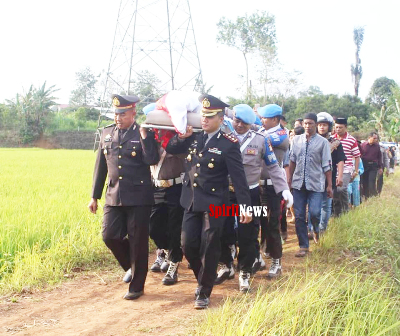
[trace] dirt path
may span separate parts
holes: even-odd
[[[169,287],[161,285],[162,273],[148,273],[144,296],[136,301],[128,301],[121,299],[128,286],[120,280],[124,272],[109,271],[98,273],[93,272],[78,276],[73,280],[66,282],[59,287],[50,291],[18,296],[16,302],[12,302],[8,299],[0,302],[0,335],[11,335],[122,335],[187,335],[196,317],[204,312],[193,310],[194,294],[196,283],[192,271],[187,269],[187,263],[183,262],[179,271],[179,281],[176,285]],[[284,255],[283,260],[284,272],[289,272],[303,261],[293,257],[298,245],[293,226],[289,224],[289,237],[284,247]],[[237,273],[235,279],[214,287],[211,299],[211,309],[218,307],[223,301],[225,297],[239,295]],[[268,283],[265,270],[256,274],[252,287],[262,283]],[[149,263],[153,261],[154,255],[150,255]]]

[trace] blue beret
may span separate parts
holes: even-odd
[[[234,106],[233,109],[235,112],[235,117],[239,119],[248,124],[254,124],[254,123],[256,120],[256,116],[253,110],[249,105],[245,104],[241,104]]]
[[[260,118],[256,115],[256,122],[255,120],[254,124],[261,126],[263,125]]]
[[[279,105],[273,104],[269,104],[265,106],[258,109],[258,113],[261,117],[266,118],[270,118],[282,115],[282,109]]]
[[[154,110],[156,107],[156,103],[151,103],[149,104],[144,107],[143,108],[142,110],[146,116],[149,112],[150,112]]]

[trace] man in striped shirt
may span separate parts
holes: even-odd
[[[343,184],[341,187],[337,187],[334,193],[333,204],[333,211],[335,216],[339,216],[343,212],[348,212],[348,190],[347,192],[348,185],[358,174],[358,170],[360,158],[360,153],[358,145],[357,140],[347,132],[347,118],[337,118],[335,124],[335,133],[333,137],[337,139],[341,142],[346,158],[344,166],[343,179]],[[352,163],[354,158],[354,164]]]

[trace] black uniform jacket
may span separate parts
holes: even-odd
[[[135,122],[128,130],[122,140],[120,140],[118,129],[114,124],[109,126],[105,127],[102,133],[94,171],[93,181],[92,198],[100,199],[102,194],[105,181],[108,173],[108,181],[105,204],[112,206],[129,206],[152,205],[154,201],[151,176],[150,171],[150,165],[156,164],[159,160],[159,154],[156,141],[153,133],[149,132],[145,140],[141,138],[138,125]]]
[[[195,134],[183,140],[179,139],[177,135],[170,140],[165,150],[171,154],[187,153],[181,198],[181,204],[187,211],[193,206],[192,211],[209,211],[210,205],[219,206],[223,204],[229,204],[229,186],[228,175],[230,175],[236,192],[239,204],[247,205],[251,204],[249,191],[242,162],[242,158],[237,140],[227,135],[223,131],[218,131],[207,143],[203,148],[204,131],[199,134]]]

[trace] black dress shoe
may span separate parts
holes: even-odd
[[[128,291],[124,296],[123,298],[127,300],[133,300],[137,299],[145,293],[143,291],[135,292],[130,292]]]
[[[123,281],[126,283],[130,283],[132,279],[132,275],[131,270],[130,268],[127,272],[126,270],[125,276],[124,274]]]
[[[209,305],[210,301],[211,300],[207,297],[204,297],[206,296],[199,294],[201,295],[198,295],[195,301],[194,308],[199,310],[202,309],[207,309]]]

